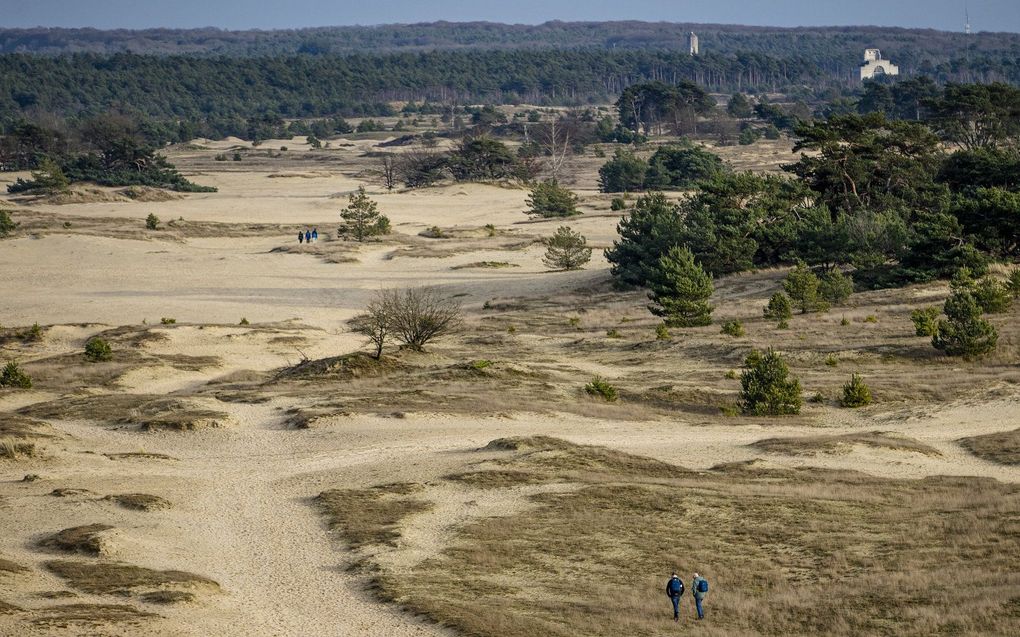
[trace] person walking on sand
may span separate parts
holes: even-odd
[[[696,608],[698,621],[704,619],[703,602],[708,592],[708,581],[697,573],[694,573],[692,583],[692,590]]]
[[[304,234],[301,230],[300,232],[299,230],[298,235],[299,244],[303,243],[304,238]]]
[[[311,236],[313,241],[317,242],[318,235],[317,228],[312,229],[312,234]]]
[[[305,232],[305,242],[310,244],[311,242],[311,232],[307,230]]]
[[[679,622],[679,603],[684,591],[684,587],[683,583],[675,571],[670,579],[667,583],[666,588],[666,593],[672,602],[675,622]]]

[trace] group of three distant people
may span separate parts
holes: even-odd
[[[666,585],[666,593],[672,602],[674,615],[674,621],[679,621],[680,615],[679,603],[685,589],[684,584],[676,572],[673,572],[671,578]],[[703,603],[708,591],[708,581],[695,572],[691,584],[698,620],[704,619]]]
[[[299,243],[310,243],[318,240],[318,234],[317,229],[310,230],[298,231],[298,237]]]

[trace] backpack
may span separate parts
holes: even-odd
[[[697,585],[697,592],[702,593],[708,593],[709,587],[707,580],[702,578],[699,581]]]
[[[668,588],[671,597],[677,597],[682,596],[684,590],[684,586],[682,582],[679,578],[674,578],[670,580]]]

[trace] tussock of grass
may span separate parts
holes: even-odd
[[[51,572],[65,580],[71,587],[86,593],[131,595],[143,589],[142,594],[163,590],[183,588],[191,590],[198,589],[210,591],[218,591],[220,587],[216,582],[208,578],[188,572],[175,570],[155,570],[122,563],[92,562],[84,562],[59,560],[46,562],[45,566]]]
[[[504,268],[519,267],[519,265],[503,261],[479,261],[451,267],[451,270],[472,269],[499,269]]]
[[[507,451],[502,470],[549,476],[543,466],[548,458],[571,458],[617,458],[610,473],[574,472],[577,489],[533,495],[531,509],[507,516],[483,519],[459,528],[441,555],[395,573],[381,567],[373,581],[376,594],[461,632],[479,637],[665,635],[676,631],[661,589],[671,570],[704,573],[713,585],[706,604],[708,619],[697,627],[703,635],[849,635],[1014,634],[1017,627],[1017,573],[1020,566],[1020,487],[985,479],[936,477],[916,481],[879,479],[852,472],[771,469],[757,461],[694,474],[674,467],[671,474],[649,480],[630,471],[641,459],[595,448],[569,450],[570,442],[531,438],[495,441],[489,451]],[[969,605],[966,614],[945,612],[961,604]],[[683,602],[693,617],[688,597]]]
[[[0,416],[0,438],[38,439],[53,438],[52,427],[43,422],[17,414],[11,413],[2,413]]]
[[[30,620],[32,624],[39,626],[50,626],[64,628],[69,624],[98,625],[113,623],[133,623],[145,619],[159,617],[156,614],[141,610],[129,605],[121,604],[68,604],[48,607],[32,611],[33,616]]]
[[[355,378],[376,377],[388,374],[405,368],[401,362],[391,357],[384,356],[377,360],[364,352],[356,352],[351,354],[314,360],[306,359],[291,367],[281,370],[277,375],[277,379],[310,379],[326,377],[333,378]]]
[[[187,591],[169,590],[160,590],[147,593],[141,596],[141,600],[148,603],[167,605],[186,603],[190,603],[196,600],[195,594]]]
[[[30,571],[27,567],[7,559],[0,558],[0,574],[18,574]]]
[[[16,460],[23,457],[33,457],[37,455],[38,451],[35,443],[21,441],[9,439],[0,439],[0,460]]]
[[[113,424],[134,425],[143,431],[167,430],[184,431],[220,426],[229,421],[229,415],[223,412],[200,408],[190,401],[162,396],[135,394],[105,394],[62,399],[31,405],[22,409],[20,414],[47,419],[81,419]]]
[[[108,458],[115,460],[123,459],[128,460],[134,459],[153,460],[176,460],[176,458],[165,454],[140,451],[138,452],[126,452],[108,453],[102,454]]]
[[[938,451],[932,447],[914,440],[879,431],[836,435],[824,435],[797,437],[787,437],[763,439],[749,445],[754,448],[764,452],[792,455],[838,454],[848,452],[854,445],[896,451],[903,451],[935,456],[940,455]]]
[[[981,459],[1006,465],[1020,465],[1020,428],[1014,430],[960,439],[959,443],[968,451]]]
[[[432,506],[430,502],[405,496],[417,490],[414,485],[396,484],[364,489],[333,489],[322,492],[315,500],[321,512],[326,516],[330,529],[338,532],[354,548],[370,544],[391,544],[400,536],[398,525],[405,517],[430,510]]]
[[[147,512],[172,508],[171,502],[161,497],[149,494],[136,493],[105,496],[104,500],[111,501],[126,509]]]
[[[48,549],[74,553],[80,553],[93,556],[107,555],[110,551],[109,540],[104,534],[115,527],[103,524],[91,524],[64,529],[39,541],[39,546]]]
[[[17,613],[23,610],[19,607],[1,600],[0,601],[0,615],[11,614]]]

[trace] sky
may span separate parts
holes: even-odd
[[[969,10],[973,30],[1020,32],[1020,0],[553,0],[387,0],[374,2],[362,0],[5,0],[0,0],[0,27],[32,27],[37,26],[115,28],[183,28],[213,26],[228,29],[268,29],[342,25],[486,20],[496,22],[535,24],[551,20],[576,21],[629,20],[762,25],[775,26],[868,25],[932,28],[955,31],[963,30],[965,8]]]

